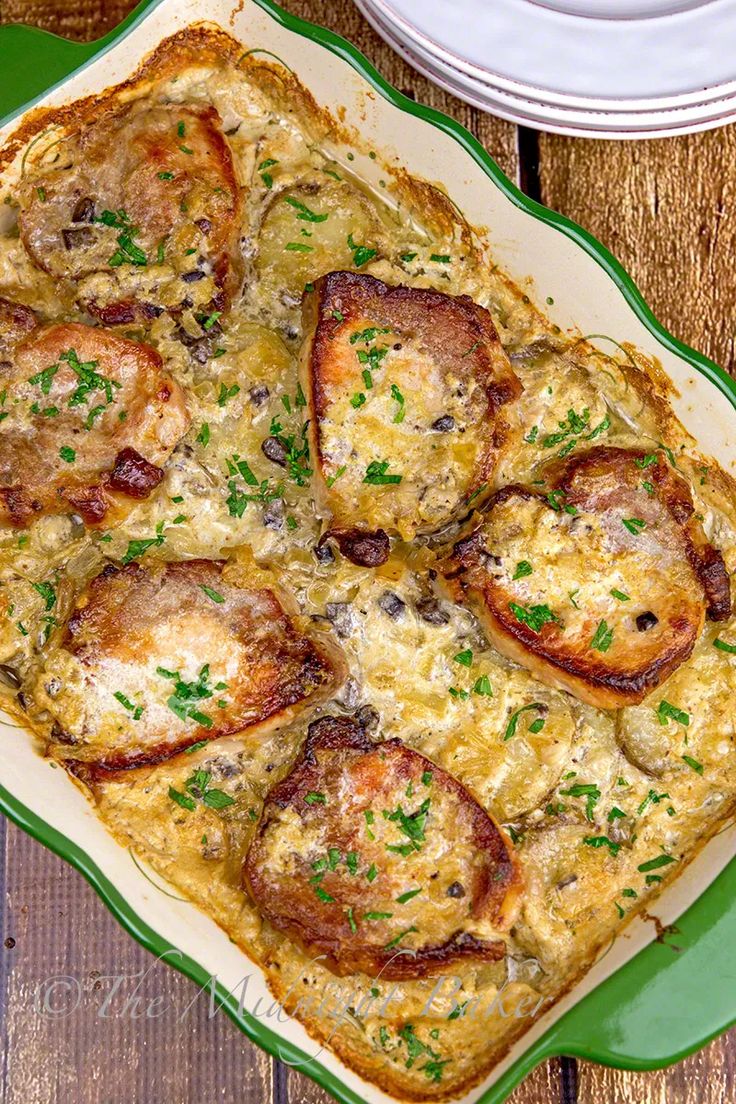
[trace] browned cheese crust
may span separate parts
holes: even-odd
[[[0,434],[0,520],[23,527],[42,514],[79,513],[89,525],[104,521],[112,505],[120,515],[151,493],[163,478],[162,465],[188,428],[189,420],[183,389],[166,374],[161,356],[152,347],[128,340],[104,330],[69,322],[37,329],[16,347],[11,360],[0,363],[0,378],[5,397]]]
[[[223,577],[223,562],[195,560],[145,568],[134,562],[120,569],[109,564],[90,584],[69,621],[59,647],[51,653],[36,686],[36,701],[56,719],[54,734],[61,745],[55,750],[64,757],[92,761],[105,768],[140,766],[159,761],[194,744],[292,720],[295,714],[329,696],[337,687],[343,672],[328,650],[300,631],[271,588],[234,585]]]
[[[496,493],[472,534],[458,543],[442,571],[455,598],[472,603],[490,640],[501,652],[529,669],[539,679],[600,708],[615,708],[640,702],[690,656],[707,616],[714,620],[727,620],[731,610],[729,579],[721,554],[707,540],[694,511],[689,485],[672,469],[664,453],[598,447],[547,468],[544,489],[509,486]]]
[[[500,935],[515,917],[522,886],[509,839],[460,782],[396,738],[375,744],[353,718],[326,717],[312,723],[302,756],[288,776],[271,790],[244,866],[245,884],[262,914],[275,926],[325,962],[338,976],[358,971],[390,978],[417,978],[462,959],[495,960],[504,956],[506,947]]]
[[[50,164],[45,158],[27,176],[21,190],[19,224],[22,241],[35,264],[54,277],[79,282],[77,293],[81,304],[105,324],[127,324],[156,317],[165,308],[177,314],[192,306],[204,316],[225,310],[243,275],[239,243],[242,201],[232,157],[216,111],[211,105],[137,104],[123,108],[107,107],[96,119],[53,146]]]
[[[490,315],[467,296],[451,296],[432,290],[388,285],[369,275],[334,271],[316,282],[314,291],[306,293],[303,306],[305,339],[302,355],[302,382],[311,415],[312,454],[320,503],[338,531],[396,532],[405,539],[440,528],[455,518],[469,500],[488,481],[505,428],[502,408],[520,394],[521,388],[500,343]]]

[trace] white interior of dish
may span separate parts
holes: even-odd
[[[566,236],[515,206],[452,137],[419,119],[405,115],[378,95],[348,63],[326,52],[323,47],[280,26],[250,0],[233,8],[224,0],[164,0],[145,21],[103,57],[41,101],[51,106],[66,103],[125,79],[160,40],[204,17],[236,35],[247,48],[261,47],[278,55],[294,70],[320,103],[333,110],[343,105],[363,137],[387,162],[445,186],[472,224],[489,227],[489,237],[496,260],[539,301],[554,297],[553,318],[563,329],[575,324],[583,334],[610,334],[658,357],[680,391],[675,410],[703,448],[731,472],[736,464],[736,446],[728,440],[735,413],[726,397],[691,367],[661,347],[636,316],[599,264]],[[7,753],[0,759],[0,784],[51,826],[87,853],[144,922],[237,994],[245,974],[251,975],[244,1009],[255,1011],[270,1029],[311,1056],[319,1049],[297,1022],[262,1013],[271,1003],[262,975],[215,924],[196,908],[160,893],[134,864],[128,852],[111,838],[86,800],[61,769],[55,770],[37,755],[30,738],[18,726],[0,722]],[[652,925],[636,920],[579,985],[524,1036],[490,1078],[464,1098],[470,1104],[566,1010],[652,940]],[[715,838],[658,902],[656,911],[664,923],[671,923],[704,891],[732,857],[736,832],[732,829]],[[362,1080],[324,1050],[317,1058],[369,1104],[391,1099]],[[368,177],[381,172],[375,161],[358,154],[353,166]],[[0,140],[15,127],[12,123],[0,133]]]

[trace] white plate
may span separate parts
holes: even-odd
[[[378,32],[418,70],[470,103],[520,123],[569,134],[621,137],[651,137],[712,128],[736,118],[736,0],[642,0],[545,0],[545,4],[527,0],[452,0],[355,0]],[[636,7],[648,17],[628,18]]]

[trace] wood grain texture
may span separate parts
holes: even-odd
[[[0,1097],[2,1104],[221,1104],[259,1104],[272,1098],[273,1069],[269,1057],[248,1043],[222,1012],[210,1017],[208,994],[157,960],[126,935],[79,874],[12,825],[7,825],[2,871],[4,891],[0,980],[4,1061]]]
[[[210,1020],[201,998],[180,1018],[197,994],[191,983],[147,955],[119,927],[79,875],[12,826],[0,828],[0,871],[3,877],[2,939],[10,942],[0,950],[0,1027],[4,1057],[0,1104],[231,1104],[328,1104],[330,1098],[304,1076],[270,1061],[221,1015]],[[731,261],[736,233],[733,205],[736,177],[736,129],[658,142],[619,144],[523,134],[524,165],[520,164],[517,128],[470,107],[433,86],[388,49],[347,0],[281,0],[288,11],[329,26],[355,43],[390,81],[406,93],[457,118],[474,133],[508,174],[539,193],[543,201],[577,220],[607,244],[632,273],[657,314],[672,331],[730,368],[734,365],[733,319],[736,294],[736,268]],[[585,1063],[573,1064],[549,1063],[535,1071],[511,1097],[510,1104],[617,1104],[736,1104],[736,1031],[673,1069],[648,1075],[607,1070]],[[26,21],[78,40],[97,37],[121,20],[133,4],[123,0],[0,0],[0,22]],[[147,973],[138,995],[163,998],[162,1014],[133,1020],[120,1012],[125,999],[114,1002],[117,1015],[99,1017],[99,1003],[112,973],[131,977],[140,971]],[[79,1008],[69,1016],[39,1014],[33,1003],[40,982],[55,975],[73,975],[82,986]],[[129,995],[136,984],[131,979],[122,989]]]
[[[734,347],[734,317],[736,305],[736,266],[732,263],[736,241],[736,128],[730,127],[672,139],[631,142],[588,141],[543,134],[539,141],[539,179],[542,201],[579,222],[606,245],[632,275],[659,319],[675,334],[733,372],[736,367]]]

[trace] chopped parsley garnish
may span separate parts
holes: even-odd
[[[412,814],[405,813],[401,804],[392,813],[384,810],[383,815],[386,820],[397,824],[400,831],[409,838],[411,844],[398,846],[392,845],[386,845],[387,850],[405,855],[411,853],[412,850],[421,851],[421,844],[425,839],[425,828],[430,806],[430,800],[428,797]]]
[[[225,602],[225,598],[218,592],[212,588],[203,584],[200,584],[200,588],[208,598],[217,604],[222,604]]]
[[[565,790],[560,790],[560,796],[581,797],[586,797],[586,815],[588,820],[592,822],[594,818],[593,815],[594,806],[600,800],[601,792],[597,785],[593,784],[584,784],[578,783]]]
[[[619,601],[625,602],[630,600],[630,596],[627,594],[613,587],[610,592],[611,595]]]
[[[422,887],[416,889],[410,890],[403,893],[396,898],[397,903],[402,904],[406,903],[413,898],[422,892]]]
[[[210,428],[208,423],[203,423],[201,428],[196,438],[196,443],[199,443],[206,447],[210,439]]]
[[[197,705],[202,701],[214,697],[214,690],[218,688],[226,688],[224,684],[218,684],[215,688],[209,686],[210,670],[209,665],[205,664],[201,669],[196,680],[189,682],[184,681],[179,672],[169,671],[160,666],[156,668],[156,672],[159,676],[174,682],[174,691],[167,701],[168,707],[182,720],[189,720],[208,728],[212,726],[213,722],[209,716],[200,712]]]
[[[328,214],[319,214],[313,211],[301,201],[292,196],[286,196],[283,200],[297,211],[296,219],[313,223],[321,223],[327,220],[329,216]]]
[[[196,808],[196,803],[194,799],[188,795],[176,790],[173,786],[169,786],[168,793],[169,798],[183,808],[189,811],[194,811]]]
[[[359,245],[355,242],[351,232],[347,239],[348,246],[353,253],[353,263],[356,268],[361,268],[377,255],[377,249],[368,247],[364,245]]]
[[[545,497],[548,503],[555,511],[562,511],[575,516],[578,512],[576,507],[565,502],[566,495],[563,490],[559,489],[548,493]]]
[[[229,400],[237,395],[240,391],[240,385],[234,384],[229,387],[223,382],[221,382],[219,395],[217,400],[218,404],[221,408],[224,407]]]
[[[391,332],[390,328],[385,328],[373,326],[360,331],[357,331],[350,336],[350,344],[364,343],[369,344],[373,342],[378,335],[386,334]]]
[[[650,789],[648,795],[642,802],[638,808],[637,813],[640,816],[650,804],[657,805],[663,800],[670,798],[668,793],[657,794],[656,791]]]
[[[686,754],[681,756],[683,760],[692,770],[701,775],[704,773],[704,765],[692,757]]]
[[[461,689],[454,687],[450,687],[449,692],[450,696],[457,700],[465,701],[469,699],[470,695],[467,690]]]
[[[116,213],[105,209],[95,221],[112,228],[120,229],[121,231],[116,240],[118,248],[111,256],[107,262],[110,267],[118,267],[124,264],[131,264],[137,266],[146,266],[148,262],[145,252],[135,243],[134,239],[139,232],[139,228],[131,223],[128,215],[123,209],[119,209]]]
[[[287,251],[307,253],[313,251],[313,247],[305,243],[297,242],[289,242],[285,247],[286,252]]]
[[[257,171],[261,174],[261,178],[266,188],[272,189],[273,181],[272,175],[266,171],[270,168],[278,164],[278,160],[271,158],[267,158],[258,165]]]
[[[641,458],[635,458],[635,463],[637,467],[643,470],[657,463],[657,457],[655,453],[650,453]]]
[[[471,649],[467,649],[460,652],[453,656],[453,661],[461,665],[469,668],[472,664],[473,658],[473,653]]]
[[[136,721],[139,720],[143,712],[143,707],[139,705],[136,705],[128,699],[126,695],[120,691],[116,691],[113,696],[118,701],[122,704],[124,708],[132,714],[132,719]]]
[[[326,797],[324,793],[313,791],[311,791],[306,794],[304,799],[306,803],[310,805],[317,804],[326,804]]]
[[[646,523],[644,520],[637,518],[625,518],[621,520],[623,525],[632,535],[638,536],[646,527]]]
[[[76,456],[75,450],[69,446],[62,446],[59,450],[59,455],[61,459],[70,464],[75,462]]]
[[[419,930],[415,926],[411,926],[400,933],[392,939],[384,946],[383,950],[391,950],[396,946],[408,935]]]
[[[534,633],[539,633],[544,625],[548,623],[562,624],[560,620],[545,604],[527,607],[511,602],[508,606],[518,622],[526,624]]]
[[[158,178],[163,181],[169,181],[174,179],[174,173],[169,171],[162,171],[157,174]]]
[[[370,921],[378,921],[392,918],[394,913],[374,910],[364,913],[362,919]]]
[[[277,417],[273,418],[270,425],[269,436],[274,436],[286,453],[286,466],[289,477],[300,487],[306,486],[313,473],[309,467],[310,453],[307,435],[308,423],[303,423],[300,432],[301,440],[297,440],[297,434],[282,435],[282,426]],[[282,400],[288,402],[288,396],[282,396]]]
[[[451,257],[450,255],[434,253],[430,255],[430,261],[437,263],[447,264],[451,262]]]
[[[514,712],[510,718],[503,739],[507,741],[514,737],[516,733],[520,716],[524,713],[530,711],[541,711],[545,708],[542,703],[534,702],[522,707]],[[544,726],[544,719],[539,716],[529,727],[529,731],[536,735]]]
[[[326,481],[327,487],[332,487],[336,481],[342,477],[345,473],[347,469],[346,465],[342,465],[336,472],[333,476],[327,477]]]
[[[645,862],[638,866],[638,871],[642,873],[646,873],[666,866],[677,861],[675,857],[666,854],[662,854],[651,860]]]
[[[617,855],[620,849],[620,845],[611,840],[608,836],[603,835],[594,837],[584,837],[583,843],[589,846],[596,848],[607,847],[613,856]]]
[[[512,579],[514,581],[531,575],[533,571],[531,564],[525,560],[521,560],[516,566]]]
[[[400,255],[401,261],[405,263],[409,263],[414,260],[417,256],[417,252],[407,252]]]
[[[690,718],[689,714],[663,699],[657,708],[657,714],[660,725],[666,725],[669,719],[672,719],[686,727],[690,724]]]
[[[398,408],[393,418],[393,423],[398,424],[402,423],[405,417],[405,400],[403,395],[396,384],[392,382],[391,387],[391,396],[398,403]]]
[[[590,648],[604,653],[608,651],[613,640],[614,629],[608,626],[606,620],[601,620],[591,641]]]
[[[473,687],[473,692],[480,696],[493,696],[490,680],[488,675],[481,675],[476,681]]]
[[[160,522],[157,526],[157,535],[152,538],[138,539],[129,541],[128,547],[122,558],[122,563],[125,564],[137,559],[152,547],[159,546],[164,543],[165,537],[162,532],[164,523]]]
[[[372,461],[368,466],[362,481],[364,484],[379,485],[393,485],[401,483],[403,477],[399,474],[387,474],[390,462],[388,461]]]
[[[72,407],[85,403],[90,393],[95,390],[104,391],[107,404],[113,403],[113,389],[120,389],[122,385],[118,381],[110,379],[94,371],[98,365],[98,361],[80,362],[75,349],[71,348],[59,355],[59,359],[67,362],[79,379],[79,383],[70,397],[68,405]]]
[[[44,600],[46,612],[50,611],[56,605],[56,592],[51,582],[32,583],[33,588]]]

